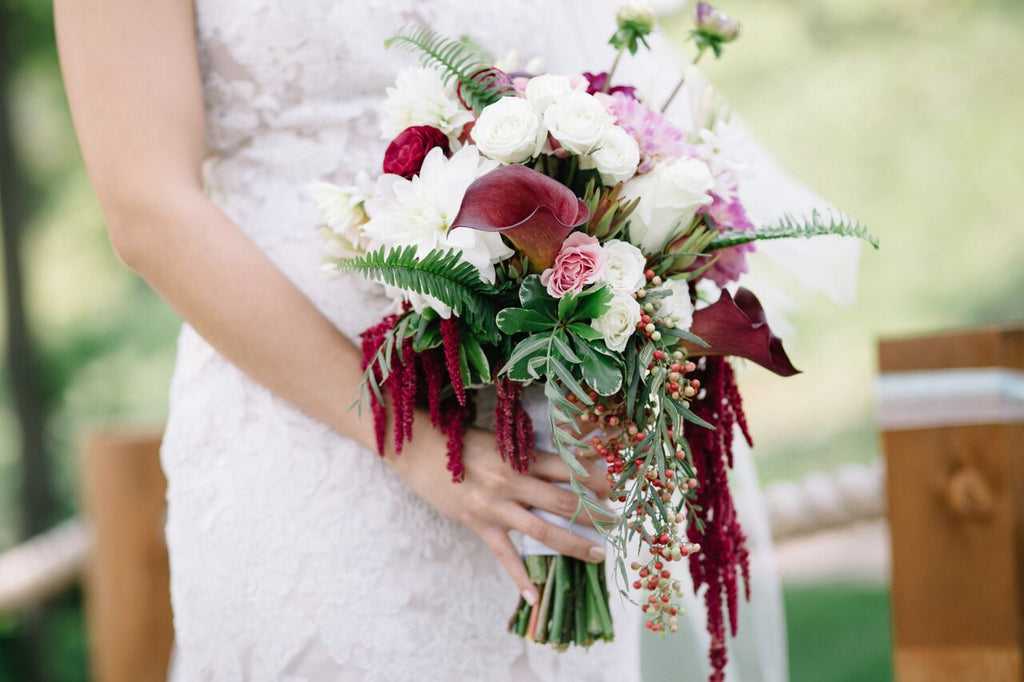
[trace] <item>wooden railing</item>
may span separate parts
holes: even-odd
[[[892,605],[896,682],[1021,682],[1024,678],[1024,468],[1024,327],[987,329],[882,342],[880,349],[879,419],[887,462],[888,498],[892,548]]]

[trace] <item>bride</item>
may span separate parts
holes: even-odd
[[[560,654],[506,634],[506,619],[520,591],[528,601],[537,598],[508,532],[530,535],[565,554],[596,563],[605,549],[529,513],[531,506],[571,517],[576,495],[554,485],[568,477],[558,457],[541,452],[529,476],[512,473],[493,452],[493,437],[478,429],[466,434],[466,482],[453,485],[445,466],[445,443],[423,418],[415,423],[415,448],[378,458],[371,421],[349,410],[361,376],[357,335],[380,318],[389,302],[374,287],[355,281],[325,282],[318,273],[320,247],[316,209],[303,190],[315,178],[350,184],[359,172],[377,173],[385,141],[380,139],[378,112],[385,88],[409,58],[383,49],[383,41],[408,22],[423,23],[449,35],[469,34],[499,55],[514,47],[524,56],[545,55],[550,71],[602,67],[611,60],[602,43],[613,28],[611,2],[576,0],[194,0],[57,0],[55,10],[62,65],[81,148],[119,257],[148,281],[184,319],[162,457],[168,481],[168,538],[177,649],[173,677],[178,680],[398,681],[573,680],[632,682],[641,679],[641,643],[632,610],[618,608],[616,643]],[[762,629],[749,630],[739,658],[749,679],[782,680],[786,674],[778,607]],[[645,671],[644,679],[702,679],[706,674],[696,621],[691,634],[657,652],[644,645],[643,658],[664,657],[672,671]],[[606,494],[598,467],[587,484]],[[754,585],[776,601],[777,584]]]

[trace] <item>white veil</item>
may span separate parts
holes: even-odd
[[[771,534],[752,454],[742,438],[736,438],[732,490],[741,522],[747,534],[751,560],[751,601],[741,601],[738,636],[730,642],[726,679],[730,682],[783,682],[789,679],[785,623],[781,585],[774,565]],[[823,293],[842,305],[854,302],[860,249],[856,241],[827,237],[812,241],[782,240],[758,243],[758,251],[749,258],[750,271],[741,281],[758,294],[776,331],[787,326],[784,317],[796,308],[799,296],[812,292]],[[829,205],[781,169],[764,149],[753,140],[742,125],[734,119],[732,142],[741,145],[749,164],[739,195],[754,225],[774,225],[783,215],[806,216],[813,210],[833,212]],[[651,36],[652,51],[622,60],[615,80],[635,85],[654,103],[664,102],[684,68],[687,72],[687,83],[670,108],[669,116],[696,119],[711,100],[708,82],[696,68],[685,66],[688,60],[662,35]],[[643,668],[641,678],[647,682],[695,682],[706,680],[710,672],[707,657],[709,642],[703,601],[689,589],[684,599],[685,617],[680,619],[680,631],[663,639],[644,632],[641,641]],[[551,71],[607,70],[615,54],[605,41],[614,32],[614,3],[609,0],[565,0],[556,7],[569,13],[563,25],[579,28],[563,39],[549,65]],[[656,4],[661,12],[681,6],[680,0],[662,0]]]

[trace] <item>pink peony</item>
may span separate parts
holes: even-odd
[[[570,291],[578,293],[587,285],[598,281],[602,276],[606,262],[606,255],[597,239],[581,232],[574,232],[564,241],[552,267],[544,270],[541,276],[541,282],[552,297],[560,298]]]
[[[638,143],[641,159],[637,173],[646,173],[659,163],[665,160],[691,155],[692,147],[686,143],[683,133],[658,112],[648,107],[628,94],[621,92],[610,94],[599,93],[595,96],[604,104],[606,109],[616,120],[616,124],[626,130]]]

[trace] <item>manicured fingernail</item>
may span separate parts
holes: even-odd
[[[522,595],[527,604],[534,606],[537,602],[537,597],[536,590],[528,589],[523,591]]]
[[[605,559],[606,553],[604,548],[595,546],[595,547],[590,548],[588,553],[592,560],[596,561],[600,561]]]

